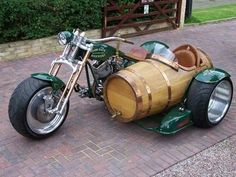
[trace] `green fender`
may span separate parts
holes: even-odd
[[[204,69],[206,70],[201,71],[194,76],[191,81],[186,90],[183,98],[182,100],[183,104],[187,98],[189,90],[194,80],[196,80],[200,82],[211,84],[217,83],[218,82],[225,78],[230,77],[230,74],[225,71],[221,69],[215,68],[207,68],[209,69]]]
[[[31,77],[44,81],[50,82],[52,83],[52,87],[54,91],[60,90],[63,86],[65,86],[64,82],[60,79],[54,76],[50,75],[47,73],[33,73],[35,74],[31,74]]]
[[[187,109],[185,109],[181,110],[181,105],[176,105],[178,106],[174,107],[165,115],[160,123],[160,126],[155,130],[158,132],[162,134],[169,135],[174,134],[183,129],[188,127],[193,124],[192,120],[191,119],[191,111]]]
[[[182,105],[180,104],[173,107],[167,112],[158,115],[154,115],[147,118],[146,119],[136,120],[135,123],[139,126],[149,131],[157,132],[164,135],[171,135],[176,133],[183,129],[188,127],[192,125],[193,124],[192,120],[192,116],[191,111],[187,109],[183,109]]]
[[[230,77],[230,74],[225,71],[221,69],[215,68],[209,68],[211,69],[207,69],[202,71],[197,74],[194,78],[195,79],[200,82],[209,83],[216,83],[220,81],[225,78]]]

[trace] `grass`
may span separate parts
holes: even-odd
[[[210,21],[220,20],[230,18],[236,17],[236,4],[229,4],[231,5],[226,5],[215,7],[207,8],[203,9],[199,9],[193,10],[192,15],[192,17],[187,19],[185,23],[202,23]]]

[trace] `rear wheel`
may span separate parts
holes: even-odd
[[[69,109],[69,102],[66,106],[62,114],[56,113],[52,114],[45,110],[50,107],[54,108],[57,104],[59,100],[62,90],[60,90],[54,93],[50,82],[43,81],[33,78],[28,78],[19,84],[12,94],[9,105],[9,111],[8,109],[10,121],[13,126],[16,130],[18,132],[24,136],[40,139],[38,138],[45,138],[49,136],[57,130],[58,130],[65,120]],[[47,102],[45,101],[47,98]]]
[[[193,117],[193,121],[196,126],[205,128],[212,127],[220,123],[224,118],[230,106],[232,100],[233,92],[233,87],[232,82],[230,78],[226,78],[216,83],[213,84],[209,83],[205,83],[194,80],[190,88],[187,100],[187,108],[191,110],[192,112]]]

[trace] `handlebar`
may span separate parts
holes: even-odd
[[[131,44],[135,44],[133,42],[123,38],[117,37],[106,37],[108,38],[94,39],[89,39],[89,41],[94,42],[104,42],[115,41],[119,41]]]

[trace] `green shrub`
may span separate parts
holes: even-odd
[[[47,36],[55,34],[62,30],[71,30],[78,27],[83,30],[101,27],[102,11],[101,9],[104,4],[105,0],[87,1],[89,0],[23,0],[0,0],[0,43],[11,41],[38,38]]]
[[[107,0],[0,0],[0,43],[1,43],[19,40],[32,39],[44,37],[57,34],[59,31],[66,30],[71,30],[78,27],[82,30],[94,29],[102,27],[102,8],[105,4]],[[127,3],[131,3],[136,0],[120,0],[117,2],[121,5]]]

